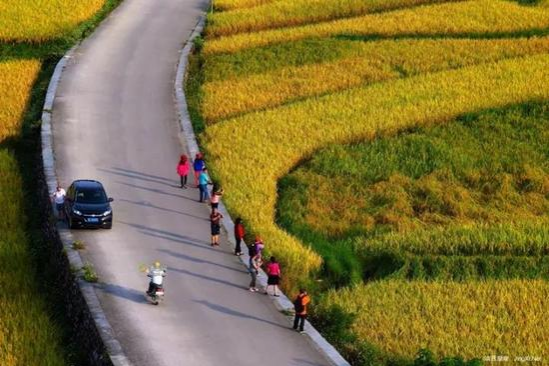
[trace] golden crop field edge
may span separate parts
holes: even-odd
[[[13,365],[35,365],[40,363],[46,365],[64,365],[64,352],[61,348],[60,331],[56,323],[50,318],[48,309],[43,297],[36,294],[40,294],[33,269],[34,265],[28,249],[31,244],[24,230],[26,218],[22,208],[23,195],[21,189],[22,183],[16,159],[7,149],[0,148],[0,210],[2,217],[0,224],[0,261],[5,264],[3,270],[0,274],[0,288],[7,295],[0,298],[0,338],[2,342],[0,348],[0,364],[8,366]]]
[[[545,346],[549,335],[549,318],[545,316],[545,311],[549,306],[549,282],[542,280],[475,281],[467,283],[388,280],[374,282],[340,290],[330,290],[318,303],[317,311],[325,311],[336,304],[348,312],[357,314],[353,330],[361,340],[374,345],[385,353],[412,359],[419,348],[429,348],[437,357],[458,355],[467,358],[481,358],[495,354],[509,356],[511,360],[528,355],[546,360],[549,356],[549,349]]]
[[[98,12],[105,4],[106,0],[87,0],[83,1],[63,0],[36,0],[30,1],[0,0],[0,42],[43,42],[64,36],[77,26]]]
[[[276,2],[281,0],[213,0],[213,5],[214,11],[228,11],[237,9],[250,8],[265,4]]]
[[[251,111],[261,110],[304,98],[342,90],[374,82],[461,67],[526,55],[549,52],[549,37],[511,39],[493,39],[393,40],[388,40],[369,42],[356,42],[343,52],[353,55],[334,61],[295,67],[289,67],[245,77],[232,78],[220,81],[211,81],[203,84],[202,116],[209,123]],[[217,75],[224,72],[209,68],[204,71]],[[206,73],[205,80],[212,79]],[[227,66],[224,62],[218,66]]]
[[[549,55],[542,55],[420,76],[356,89],[263,112],[251,113],[235,119],[227,120],[209,127],[202,138],[209,155],[208,162],[227,192],[225,200],[231,211],[244,218],[252,229],[269,239],[267,250],[281,259],[286,269],[286,286],[295,286],[304,278],[318,270],[321,260],[313,251],[302,246],[298,240],[279,229],[274,222],[277,180],[303,159],[326,145],[369,139],[379,134],[390,134],[415,126],[422,126],[445,122],[459,115],[507,105],[549,98],[549,90],[545,86],[549,81]],[[247,164],[234,164],[243,161]]]
[[[529,36],[548,32],[549,24],[549,7],[541,6],[528,7],[501,0],[478,0],[453,3],[447,3],[423,6],[413,9],[407,9],[321,23],[310,25],[249,33],[223,37],[206,42],[203,53],[207,55],[221,53],[233,53],[248,48],[258,47],[308,38],[336,36],[340,35],[357,36],[395,37],[431,36],[442,35],[446,37],[455,36],[502,36],[515,33],[525,33]]]
[[[9,137],[14,137],[19,134],[24,111],[29,101],[30,92],[40,70],[41,64],[40,60],[11,60],[9,61],[0,61],[0,95],[3,95],[0,99],[0,142]]]
[[[208,26],[205,31],[207,37],[217,37],[231,35],[246,32],[251,32],[268,29],[301,25],[380,12],[404,8],[408,8],[420,5],[461,0],[376,0],[372,1],[354,0],[279,0],[279,1],[262,4],[255,7],[236,10],[230,12],[210,13],[207,18]]]

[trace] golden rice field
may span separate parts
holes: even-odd
[[[105,5],[105,0],[12,0],[0,0],[0,42],[27,42],[38,43],[64,36],[78,25],[92,16],[100,10]]]
[[[30,91],[36,79],[42,63],[38,60],[11,60],[9,61],[0,61],[0,95],[3,95],[0,99],[0,142],[9,137],[18,136],[24,110],[29,101]]]
[[[438,3],[386,1],[359,2],[351,1],[225,1],[215,2],[217,13],[210,14],[203,48],[190,64],[197,73],[189,75],[187,90],[196,121],[206,123],[200,138],[212,173],[225,189],[224,201],[233,215],[242,217],[251,232],[261,234],[266,241],[268,254],[276,255],[283,263],[285,290],[293,291],[302,283],[320,292],[313,293],[319,317],[335,305],[358,314],[352,328],[357,344],[372,345],[386,360],[409,362],[420,348],[429,348],[438,357],[458,355],[470,359],[495,355],[547,357],[548,325],[543,315],[549,288],[546,280],[492,279],[468,281],[387,279],[335,289],[313,281],[324,274],[324,257],[295,236],[277,226],[278,181],[306,159],[325,147],[380,139],[424,127],[451,123],[461,116],[549,99],[549,3],[545,0],[527,5],[510,1],[484,0]],[[465,235],[465,227],[423,227],[408,241],[397,231],[378,243],[374,240],[355,245],[434,256],[472,255],[485,258],[485,264],[497,256],[520,256],[532,266],[548,252],[549,236],[534,212],[531,220],[511,226],[501,222]],[[343,233],[352,225],[346,222],[339,225],[337,215],[323,211],[327,206],[308,204],[316,210],[309,225],[315,226],[315,215],[332,215],[326,230]],[[321,191],[345,184],[343,176],[341,181],[311,181]],[[349,355],[356,364],[371,364],[366,352]],[[354,205],[341,190],[330,198],[343,204]],[[526,197],[526,208],[542,206]],[[454,239],[451,243],[441,240],[447,233]],[[495,245],[491,237],[505,238]],[[519,218],[531,217],[523,209]],[[509,217],[517,214],[507,205]],[[345,206],[340,213],[353,212]],[[322,216],[317,223],[327,222]]]
[[[211,13],[208,17],[208,27],[206,31],[206,36],[225,36],[233,34],[287,26],[294,26],[337,18],[348,17],[424,4],[443,2],[443,0],[376,0],[372,1],[356,0],[280,0],[269,2],[253,8],[247,8],[231,12]]]
[[[213,3],[214,9],[223,11],[239,9],[244,8],[251,8],[259,5],[273,3],[279,0],[214,0]]]
[[[285,67],[268,72],[206,82],[203,87],[204,99],[202,113],[206,121],[210,122],[234,116],[246,112],[274,107],[298,99],[346,89],[370,83],[399,78],[403,75],[412,75],[497,61],[503,59],[549,52],[549,37],[533,37],[515,39],[477,39],[411,40],[407,39],[395,41],[384,40],[365,43],[353,41],[338,41],[351,44],[345,52],[352,55],[331,62]]]
[[[24,172],[34,171],[33,167],[23,166],[20,159],[35,148],[22,145],[21,138],[25,138],[25,144],[31,143],[40,144],[35,135],[29,136],[24,134],[24,121],[36,124],[37,115],[30,115],[31,103],[41,104],[40,97],[33,101],[32,95],[44,94],[45,90],[33,90],[37,82],[45,77],[41,73],[45,59],[49,62],[73,42],[70,33],[80,26],[93,26],[87,22],[95,15],[94,22],[107,10],[106,5],[113,6],[117,1],[105,0],[0,0],[0,186],[0,211],[2,218],[0,225],[0,256],[3,267],[0,273],[0,287],[2,291],[0,298],[0,366],[65,365],[74,358],[67,353],[74,344],[66,346],[66,330],[61,329],[59,319],[53,319],[52,308],[58,309],[60,304],[49,304],[43,286],[37,278],[36,261],[29,248],[40,244],[32,242],[28,230],[34,231],[39,223],[28,223],[24,202],[35,194],[23,190]],[[33,110],[39,110],[39,106],[33,104]],[[25,177],[27,182],[33,177]]]
[[[353,36],[384,37],[427,36],[445,36],[464,37],[484,34],[496,36],[511,33],[537,34],[549,27],[549,6],[523,6],[513,2],[500,0],[477,0],[424,6],[413,9],[406,9],[383,13],[366,15],[359,17],[325,22],[309,25],[233,35],[211,40],[205,44],[204,54],[229,53],[253,47],[257,47],[315,37],[331,37],[340,35]]]
[[[348,289],[329,292],[324,306],[339,305],[358,315],[354,330],[361,338],[391,354],[398,356],[407,356],[422,348],[428,348],[437,354],[461,355],[465,358],[482,358],[493,355],[507,355],[513,365],[515,357],[536,356],[546,361],[549,357],[549,350],[547,346],[549,322],[546,312],[549,307],[549,282],[539,280],[516,280],[461,283],[439,283],[396,281],[388,280]]]

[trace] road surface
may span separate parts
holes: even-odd
[[[276,310],[267,296],[246,291],[250,277],[224,241],[220,248],[210,248],[209,243],[208,207],[197,202],[197,189],[180,190],[176,173],[177,160],[184,147],[180,138],[173,93],[173,82],[180,50],[208,3],[204,0],[126,0],[79,48],[67,65],[58,88],[53,113],[54,148],[58,179],[66,187],[75,179],[97,179],[103,182],[113,202],[115,222],[112,230],[73,230],[75,237],[85,243],[84,259],[94,264],[101,282],[96,291],[112,327],[126,354],[135,365],[228,365],[328,365],[327,361],[310,345],[305,337],[288,329],[287,319]],[[146,303],[143,294],[148,281],[138,266],[159,260],[170,269],[166,282],[166,302],[157,307]]]

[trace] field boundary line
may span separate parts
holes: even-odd
[[[78,44],[65,54],[57,64],[49,83],[44,104],[42,111],[41,136],[43,169],[49,193],[56,191],[58,181],[56,173],[53,147],[52,118],[53,106],[55,99],[57,88],[61,79],[62,74],[67,62],[75,52],[78,47]],[[75,280],[85,301],[103,343],[107,351],[109,358],[114,366],[131,366],[132,364],[124,353],[119,341],[115,338],[113,330],[105,314],[97,296],[94,286],[90,283],[75,275]],[[74,237],[64,223],[57,223],[54,227],[58,232],[69,262],[71,267],[79,269],[83,267],[83,261],[78,251],[72,248]],[[54,214],[53,204],[52,206],[52,214]]]
[[[205,25],[205,17],[203,14],[200,19],[195,28],[181,50],[179,59],[174,87],[175,91],[175,97],[180,125],[180,132],[183,136],[190,156],[194,156],[199,152],[199,148],[190,117],[184,89],[184,82],[187,71],[188,59],[193,47],[193,40],[202,33]],[[316,349],[334,366],[351,366],[341,355],[312,325],[309,321],[306,321],[305,328],[305,335],[310,344]],[[219,203],[219,211],[223,216],[223,226],[228,234],[227,237],[230,244],[234,248],[236,244],[232,235],[230,235],[234,230],[234,223],[228,211],[221,200]],[[272,298],[275,307],[280,311],[288,312],[293,312],[293,303],[285,294],[281,292],[281,296]],[[267,275],[260,269],[260,275],[257,280],[264,289],[267,285]],[[245,267],[250,259],[248,255],[245,250],[243,255],[238,257]],[[294,316],[288,316],[289,322]]]

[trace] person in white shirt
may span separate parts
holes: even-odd
[[[53,202],[54,200],[56,210],[60,219],[64,219],[64,204],[65,200],[66,192],[64,189],[59,186],[58,185],[56,191],[52,194]]]
[[[147,292],[150,295],[155,293],[158,287],[162,287],[163,279],[166,275],[166,268],[161,267],[161,263],[157,261],[151,266],[146,270],[147,276],[151,279],[149,285]]]

